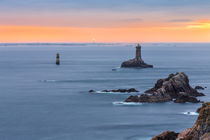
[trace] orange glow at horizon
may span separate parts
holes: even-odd
[[[174,26],[174,27],[169,26],[161,27],[136,27],[130,28],[132,27],[108,28],[86,28],[56,27],[48,27],[26,26],[0,26],[0,43],[14,43],[37,42],[94,42],[140,42],[138,41],[145,42],[210,42],[210,21],[204,21],[202,22],[197,22],[191,23],[187,25],[179,27]]]

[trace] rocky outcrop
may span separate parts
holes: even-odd
[[[196,103],[201,102],[195,98],[198,96],[204,96],[204,94],[197,91],[190,86],[188,77],[185,73],[181,72],[182,73],[170,74],[167,78],[163,79],[159,79],[156,83],[154,87],[146,91],[145,92],[145,93],[140,96],[131,96],[127,99],[124,101],[129,102],[165,102],[170,101],[173,99],[175,99],[174,103],[182,103],[189,102]]]
[[[167,131],[151,139],[154,140],[210,140],[210,102],[207,103],[203,103],[202,107],[197,111],[199,111],[199,115],[196,122],[195,123],[192,128],[189,128],[178,134],[177,136],[172,134],[177,134],[174,132]]]
[[[138,68],[153,68],[153,65],[146,64],[144,61],[140,60],[135,58],[136,59],[133,59],[126,61],[121,64],[121,67],[126,68],[126,67],[129,68],[133,68],[131,67]]]
[[[147,93],[159,93],[168,94],[173,98],[174,98],[178,97],[180,93],[186,93],[186,95],[197,97],[198,96],[204,96],[204,94],[203,93],[199,93],[198,91],[194,89],[190,86],[188,76],[183,72],[179,72],[181,73],[171,74],[167,77],[169,78],[161,79],[159,79],[153,88],[152,88],[144,92]]]
[[[131,89],[118,89],[114,90],[116,89],[110,90],[102,90],[102,92],[116,92],[124,93],[128,92],[126,93],[136,92],[140,92],[134,88],[129,88]],[[90,92],[96,92],[96,91],[91,89],[91,90],[88,91]]]

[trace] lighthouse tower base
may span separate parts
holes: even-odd
[[[146,64],[144,61],[135,59],[131,59],[131,60],[126,61],[121,64],[122,69],[123,68],[127,68],[125,67],[129,68],[133,68],[131,67],[136,68],[153,68],[153,65]]]

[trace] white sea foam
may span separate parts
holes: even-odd
[[[105,92],[101,91],[97,91],[94,93],[105,94],[111,94],[115,92]]]
[[[41,80],[41,82],[56,82],[56,80]]]
[[[127,102],[118,101],[111,103],[114,105],[133,105],[131,106],[136,105],[142,105],[142,103],[131,102]]]
[[[195,112],[191,112],[189,111],[187,112],[183,112],[184,115],[199,115],[199,114]]]

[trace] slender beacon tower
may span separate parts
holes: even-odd
[[[56,55],[56,65],[60,65],[60,54],[58,52]]]
[[[141,60],[141,47],[139,43],[136,47],[136,58],[137,60]]]

